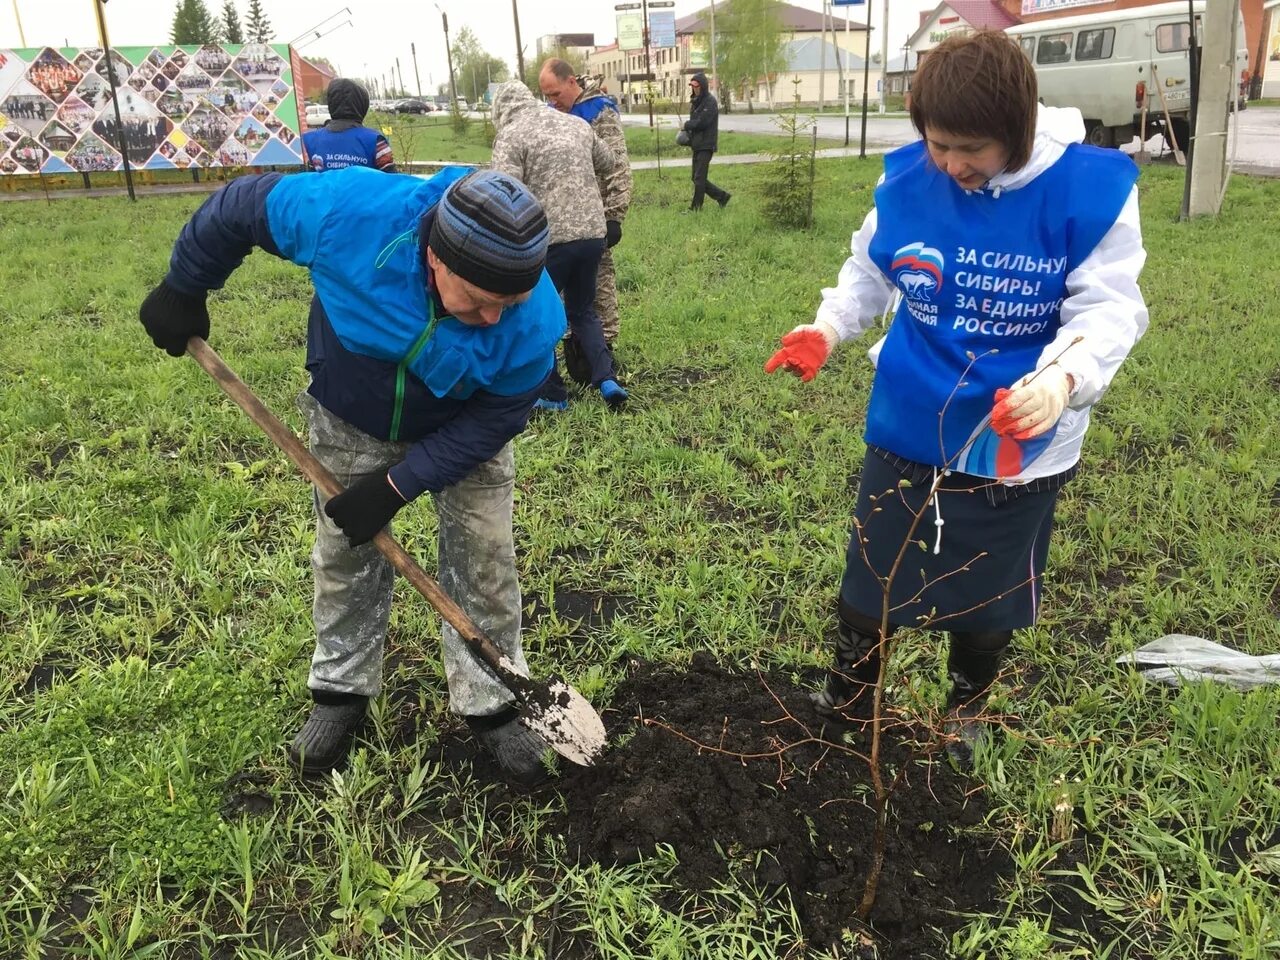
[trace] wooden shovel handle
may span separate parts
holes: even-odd
[[[293,432],[270,411],[201,337],[191,337],[187,345],[187,352],[275,443],[318,489],[331,498],[345,489],[301,442]],[[528,681],[516,673],[506,664],[504,656],[493,642],[384,529],[374,537],[373,542],[399,573],[413,585],[457,632],[479,658],[492,668],[506,686],[518,695],[524,692]]]

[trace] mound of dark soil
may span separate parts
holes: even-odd
[[[664,843],[674,848],[680,863],[675,881],[686,891],[710,890],[730,872],[730,856],[739,872],[749,869],[765,895],[790,895],[811,946],[838,945],[843,930],[862,930],[855,917],[872,853],[873,818],[869,765],[821,738],[804,691],[784,678],[727,672],[706,656],[698,655],[687,671],[676,673],[636,661],[605,715],[614,749],[593,768],[569,774],[557,786],[567,799],[567,814],[546,826],[569,839],[569,854],[607,864],[632,862]],[[938,758],[929,763],[900,735],[887,737],[883,761],[887,777],[906,767],[907,773],[891,800],[886,855],[870,928],[881,960],[915,960],[944,954],[941,938],[964,923],[954,912],[995,910],[999,877],[1013,872],[1008,855],[979,825],[986,809],[978,787]],[[839,742],[839,730],[824,735]]]

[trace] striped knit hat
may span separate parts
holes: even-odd
[[[519,294],[531,290],[539,281],[545,264],[549,233],[548,223],[542,205],[524,185],[509,176],[493,171],[476,171],[450,185],[437,206],[428,241],[429,248],[453,272],[482,290],[500,295]]]

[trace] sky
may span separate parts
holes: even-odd
[[[430,94],[447,76],[441,17],[431,0],[274,0],[263,0],[278,42],[294,41],[301,54],[325,57],[338,66],[340,74],[361,78],[391,76],[397,57],[406,89],[416,90],[410,43],[415,45],[422,92]],[[0,49],[20,46],[15,3],[28,46],[97,46],[97,30],[92,0],[11,0],[0,3]],[[597,44],[611,43],[616,36],[614,3],[603,0],[517,0],[525,61],[536,59],[536,38],[547,33],[594,32]],[[451,41],[465,25],[476,33],[485,49],[514,66],[517,55],[511,0],[435,0],[448,17]],[[104,7],[111,44],[118,46],[166,44],[176,0],[109,0]],[[937,0],[871,0],[873,27],[880,25],[886,1],[891,5],[890,40],[891,58],[919,21],[919,11],[933,9]],[[677,18],[707,7],[706,0],[674,0]],[[853,11],[854,21],[865,21],[866,6],[835,8],[841,25],[845,8]],[[795,0],[795,5],[819,11],[823,0]],[[205,0],[213,13],[220,12],[223,0]],[[243,20],[249,1],[235,0]]]

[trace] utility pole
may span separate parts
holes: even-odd
[[[869,57],[864,56],[864,83],[862,99],[861,133],[859,158],[866,158],[866,143],[867,121],[869,68]],[[868,0],[866,30],[867,43],[864,47],[864,54],[868,52],[865,47],[869,45],[871,25],[871,4]],[[887,6],[888,0],[885,0]]]
[[[451,49],[449,40],[447,14],[441,10],[443,30],[446,48],[448,71],[449,69],[450,103],[450,108],[451,112],[457,111],[457,96],[451,54]],[[440,9],[437,3],[436,8]]]
[[[818,112],[822,113],[825,106],[825,81],[826,59],[828,15],[828,5],[827,0],[823,0],[821,13],[822,21],[822,28],[820,46],[819,90],[818,99]]]
[[[119,139],[118,146],[120,150],[129,199],[136,202],[124,127],[119,103],[120,93],[112,58],[112,52],[109,41],[103,8],[107,0],[93,0],[101,44],[104,51],[104,57],[107,68],[108,80],[112,88],[112,97]]]
[[[418,97],[422,98],[422,92],[420,78],[416,56],[416,45],[411,41],[411,53],[413,61],[415,81]]]
[[[888,57],[889,1],[885,0],[882,25],[881,50],[881,62],[880,67],[881,71],[880,88],[879,111],[883,115],[887,110],[887,81]],[[870,36],[867,37],[866,53],[869,57],[870,49]]]
[[[717,76],[715,16],[715,0],[710,0],[710,54],[711,84],[716,93],[719,99],[719,90]]]
[[[850,138],[850,92],[851,80],[848,69],[847,56],[850,40],[850,10],[846,6],[845,39],[845,60],[846,68],[842,74],[845,86],[844,95],[845,133],[844,146],[848,147]]]
[[[646,84],[652,84],[653,80],[650,53],[650,33],[648,15],[648,0],[642,0],[643,37]],[[649,109],[649,125],[652,129],[654,125],[653,97],[646,94],[646,99]],[[652,87],[646,87],[647,93]]]
[[[397,77],[401,91],[407,94],[407,89],[404,85],[403,77],[398,56],[395,58]]]
[[[1199,76],[1200,62],[1199,38],[1196,26],[1196,13],[1193,0],[1188,0],[1188,10],[1189,44],[1188,49],[1190,80],[1190,96],[1187,143],[1184,150],[1186,162],[1183,199],[1179,219],[1187,220],[1190,215],[1192,177],[1194,164],[1195,132],[1197,120],[1199,92],[1200,88]]]
[[[525,74],[523,56],[523,48],[521,42],[520,28],[518,11],[517,0],[512,0],[512,5],[515,34],[515,38],[517,49],[517,64],[518,70],[517,77],[522,80]]]

